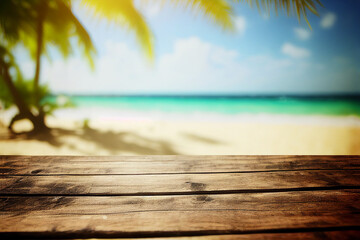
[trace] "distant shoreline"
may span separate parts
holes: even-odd
[[[200,96],[195,97],[187,96],[185,97],[177,96],[80,96],[69,96],[73,103],[79,108],[96,109],[100,112],[106,110],[107,112],[114,111],[114,113],[122,115],[120,112],[142,113],[149,114],[160,112],[164,114],[171,113],[175,113],[191,115],[195,113],[207,115],[210,114],[230,115],[247,114],[278,114],[301,115],[347,116],[352,115],[360,116],[360,99],[346,98],[326,98],[318,96],[314,98],[278,97],[234,97],[229,96],[225,97],[215,96],[210,97]],[[57,101],[58,97],[53,97],[51,101]]]
[[[68,121],[82,122],[86,120],[93,122],[162,122],[195,122],[199,123],[203,122],[214,123],[225,123],[254,124],[297,125],[328,126],[335,126],[360,127],[360,116],[356,115],[338,116],[334,115],[314,114],[310,115],[302,114],[296,114],[252,113],[226,114],[216,113],[204,113],[200,112],[189,114],[173,112],[174,113],[167,113],[159,111],[146,112],[118,110],[94,107],[79,107],[77,108],[56,110],[53,115],[48,117],[48,119],[54,119]],[[9,110],[2,112],[0,120],[4,123],[8,123],[12,116],[16,114],[16,108],[12,108]]]

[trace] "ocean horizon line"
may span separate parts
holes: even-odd
[[[320,100],[325,99],[331,99],[342,100],[340,99],[349,100],[360,100],[360,94],[75,94],[61,93],[60,93],[50,95],[55,96],[63,95],[71,97],[85,97],[116,98],[122,98],[120,97],[129,98],[164,98],[162,99],[171,98],[177,98],[200,99],[254,99],[258,98],[265,99],[284,99],[288,98],[297,99],[316,99]]]

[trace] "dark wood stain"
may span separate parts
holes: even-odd
[[[37,174],[43,171],[42,169],[36,169],[38,170],[34,170],[29,173],[33,174]]]
[[[196,197],[196,200],[200,202],[209,202],[214,200],[214,199],[206,195],[200,195]]]
[[[46,189],[51,189],[52,192],[60,194],[68,195],[75,194],[79,192],[87,192],[87,187],[85,186],[75,184],[61,183],[52,183],[44,185],[45,190]]]
[[[191,182],[187,182],[185,183],[190,184],[190,189],[193,191],[201,191],[205,190],[206,186],[207,185],[203,183]]]
[[[67,206],[73,202],[73,198],[69,197],[38,197],[35,202],[30,198],[5,197],[0,197],[0,211],[4,213],[8,212],[13,214],[13,212],[23,214],[31,213],[33,211],[52,210],[63,207]]]
[[[14,182],[2,189],[1,188],[1,192],[11,192],[13,188],[14,189],[21,189],[22,194],[26,194],[30,192],[32,187],[35,185],[35,179],[31,179],[26,177],[19,177]]]

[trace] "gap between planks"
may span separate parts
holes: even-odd
[[[81,231],[75,232],[64,232],[60,233],[50,232],[18,232],[0,233],[0,237],[5,238],[48,239],[71,239],[78,240],[82,239],[105,240],[105,239],[122,240],[138,239],[141,240],[195,240],[227,240],[246,239],[257,240],[276,239],[274,240],[282,239],[286,240],[290,239],[294,240],[313,239],[357,239],[360,234],[357,226],[351,226],[349,227],[314,228],[285,229],[257,231],[200,231],[178,232],[148,232],[130,233],[126,232],[122,233],[102,232]]]

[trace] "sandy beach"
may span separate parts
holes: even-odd
[[[48,125],[52,128],[50,133],[27,137],[23,136],[12,137],[7,133],[7,129],[2,125],[0,132],[0,154],[61,155],[160,155],[165,154],[188,155],[193,154],[197,155],[268,154],[283,154],[306,155],[333,154],[337,155],[360,154],[360,118],[355,116],[343,117],[315,116],[244,115],[231,118],[198,118],[194,119],[180,118],[156,119],[137,118],[109,119],[90,119],[88,126],[84,126],[84,121],[79,119],[52,117],[47,118]],[[29,123],[24,121],[17,124],[15,129],[22,131],[30,128]]]

